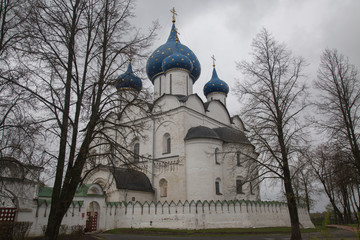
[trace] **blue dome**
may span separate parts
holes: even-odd
[[[155,78],[159,75],[164,73],[162,66],[164,60],[171,55],[176,51],[176,45],[178,45],[180,56],[183,55],[187,57],[191,62],[193,66],[190,72],[190,76],[194,82],[199,78],[201,71],[201,66],[195,54],[186,46],[180,43],[180,40],[176,41],[178,39],[176,31],[175,24],[173,24],[169,37],[166,43],[162,45],[153,52],[147,62],[146,69],[147,74],[149,79],[153,82]],[[185,66],[181,68],[188,69]],[[165,66],[168,62],[166,60]],[[167,66],[167,70],[173,67],[168,68]],[[175,69],[178,66],[174,66]],[[180,60],[181,63],[181,57]]]
[[[219,78],[216,71],[215,67],[214,66],[212,77],[209,82],[206,83],[203,90],[205,96],[206,96],[211,93],[216,92],[222,92],[226,94],[228,94],[229,90],[229,87],[227,83],[220,79]]]
[[[131,63],[129,63],[128,68],[126,72],[118,76],[116,80],[116,84],[115,85],[118,90],[121,89],[129,89],[127,88],[138,90],[136,91],[140,92],[142,88],[142,83],[141,79],[134,74],[132,68]]]
[[[175,50],[173,54],[165,58],[162,63],[162,68],[163,72],[165,72],[171,69],[184,69],[190,72],[192,71],[193,67],[193,65],[191,61],[188,57],[184,55],[179,52],[179,47],[177,42],[176,45]]]

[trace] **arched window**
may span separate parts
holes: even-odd
[[[236,158],[237,166],[241,166],[242,165],[241,162],[241,156],[240,152],[237,152],[236,154]]]
[[[165,179],[161,179],[159,182],[160,192],[160,197],[167,197],[167,189],[168,183]]]
[[[139,162],[140,154],[139,156],[140,152],[140,144],[138,143],[136,143],[135,142],[133,151],[134,155],[134,161],[135,163]]]
[[[215,185],[216,195],[222,195],[221,190],[221,179],[219,178],[217,178],[215,182]]]
[[[219,158],[218,154],[219,156],[219,150],[217,147],[215,150],[215,154],[214,152],[215,156],[215,162],[216,164],[220,164]]]
[[[88,190],[87,194],[89,194],[102,195],[103,193],[101,187],[98,185],[92,185]]]
[[[239,178],[237,178],[236,181],[236,193],[239,194],[244,194],[243,189],[243,181]]]
[[[171,152],[171,139],[170,134],[166,133],[165,135],[164,133],[163,140],[163,154],[166,154]]]

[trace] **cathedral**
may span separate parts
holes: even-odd
[[[127,160],[134,167],[130,168],[120,164],[115,167],[110,167],[106,159],[100,160],[101,167],[89,174],[84,182],[88,184],[98,183],[106,192],[107,201],[160,202],[174,202],[190,200],[210,201],[239,200],[260,200],[259,185],[257,179],[258,172],[253,160],[258,157],[254,147],[245,135],[245,127],[239,116],[230,116],[226,104],[229,88],[228,84],[219,77],[216,71],[214,59],[212,76],[202,89],[208,101],[204,102],[193,90],[193,86],[201,74],[201,65],[195,54],[191,49],[180,42],[175,23],[175,16],[172,17],[173,24],[167,41],[153,52],[147,60],[146,69],[147,76],[154,86],[153,99],[152,103],[140,108],[135,106],[126,110],[126,114],[121,114],[120,120],[116,112],[108,117],[110,121],[118,121],[125,124],[129,122],[138,122],[142,125],[140,137],[130,133],[120,140],[118,136],[109,132],[116,141],[126,141],[122,143],[132,150],[133,154],[127,156]],[[142,80],[134,74],[130,61],[127,71],[119,76],[116,80],[116,87],[120,98],[133,98],[142,91]]]
[[[154,86],[153,99],[151,103],[139,101],[142,92],[142,80],[134,74],[130,61],[126,72],[117,77],[115,85],[119,100],[115,111],[107,115],[101,130],[105,137],[114,141],[123,150],[114,152],[114,148],[107,148],[100,138],[92,146],[89,158],[83,172],[84,181],[78,188],[73,200],[62,221],[62,232],[69,233],[81,229],[89,232],[119,228],[163,228],[190,229],[268,227],[290,226],[290,219],[286,203],[271,201],[265,202],[260,200],[260,194],[257,165],[254,160],[259,156],[245,134],[246,130],[240,116],[230,116],[226,106],[230,86],[217,75],[214,59],[212,76],[203,88],[206,103],[193,91],[193,86],[201,74],[201,66],[194,52],[180,42],[173,15],[173,24],[167,41],[153,52],[148,59],[146,67],[147,76]],[[25,171],[21,179],[29,179],[19,188],[11,173],[20,171],[22,164],[15,166],[8,166],[0,172],[11,197],[10,205],[0,208],[0,221],[21,221],[29,223],[29,236],[41,236],[46,229],[53,188],[39,185],[38,175],[32,177]],[[305,206],[298,209],[302,227],[314,227]],[[129,127],[116,132],[112,127],[120,125]],[[108,151],[115,153],[107,156]],[[39,175],[41,169],[35,169]]]

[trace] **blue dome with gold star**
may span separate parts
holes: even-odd
[[[220,79],[219,78],[216,71],[215,66],[213,69],[212,77],[209,82],[206,83],[203,90],[205,96],[206,96],[211,93],[216,92],[221,92],[227,94],[228,94],[229,90],[229,87],[227,83]]]
[[[175,24],[173,24],[169,37],[166,43],[162,45],[153,52],[147,62],[146,69],[147,74],[149,79],[153,82],[155,78],[159,75],[164,73],[162,66],[164,60],[175,53],[177,47],[178,45],[178,49],[179,57],[174,58],[174,63],[177,58],[180,60],[175,62],[180,64],[176,65],[169,64],[167,61],[164,63],[166,71],[172,68],[176,68],[182,65],[181,69],[185,69],[189,70],[190,76],[194,82],[199,78],[201,71],[201,66],[195,54],[186,46],[180,43],[180,41],[178,38],[175,26]],[[186,66],[181,63],[186,61],[184,57],[179,58],[181,55],[185,56],[191,61],[192,65],[192,69],[190,71],[190,65],[185,67]],[[184,59],[183,61],[180,59]]]
[[[115,85],[118,90],[121,89],[133,89],[139,92],[141,91],[142,87],[142,83],[141,79],[134,74],[132,69],[131,62],[130,62],[128,66],[128,68],[126,72],[118,76],[116,80],[116,84]]]
[[[183,69],[188,71],[191,72],[193,68],[193,65],[190,59],[186,56],[180,53],[178,43],[176,43],[175,50],[173,54],[165,58],[162,63],[162,68],[163,72],[166,72],[171,69]]]

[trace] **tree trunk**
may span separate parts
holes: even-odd
[[[62,211],[64,210],[60,208],[57,208],[55,213],[50,215],[49,214],[48,224],[46,229],[45,240],[56,240],[58,236],[61,223],[66,211]]]
[[[308,188],[308,184],[306,180],[304,184],[305,190],[305,201],[308,213],[310,213],[310,200]]]
[[[289,212],[291,223],[291,240],[300,240],[302,239],[301,235],[299,218],[298,213],[295,195],[292,186],[291,182],[291,178],[289,169],[284,169],[284,184],[287,201],[287,204]]]
[[[72,10],[72,18],[71,20],[69,42],[67,48],[67,62],[66,81],[65,86],[64,109],[62,117],[62,123],[60,123],[61,135],[59,149],[58,161],[56,169],[56,177],[53,188],[52,199],[48,223],[45,235],[45,239],[57,239],[57,238],[62,220],[70,204],[66,204],[66,200],[61,198],[63,191],[63,177],[66,154],[68,135],[68,129],[70,109],[71,99],[71,88],[73,69],[73,65],[75,42],[77,14],[78,9],[80,2],[79,0],[76,0],[75,4]],[[71,167],[71,160],[67,163],[69,164],[68,168]],[[72,194],[71,200],[73,196]]]
[[[278,105],[276,97],[274,97],[275,104],[277,111],[278,121],[277,125],[278,135],[278,142],[280,146],[281,151],[282,163],[283,176],[285,191],[287,202],[291,223],[291,240],[300,240],[302,239],[301,235],[299,218],[298,215],[296,197],[293,188],[291,174],[289,164],[288,154],[286,144],[285,144],[282,120],[282,114]]]

